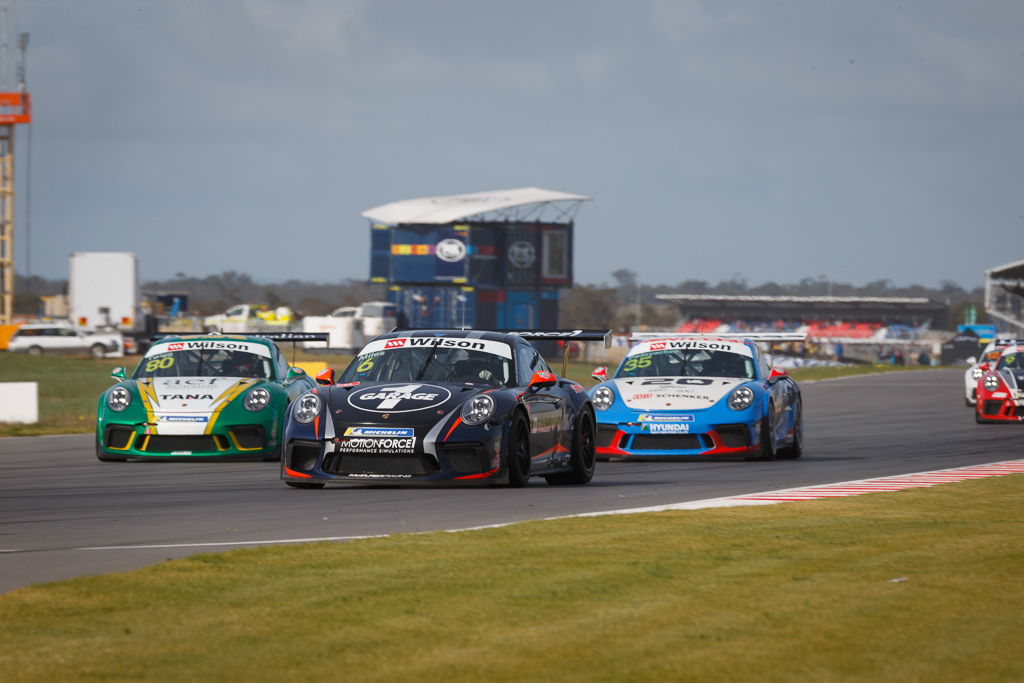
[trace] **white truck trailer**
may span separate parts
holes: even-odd
[[[139,330],[142,324],[140,309],[140,293],[136,254],[129,252],[74,252],[70,254],[69,277],[69,321],[76,329],[93,331],[101,330],[131,333]]]
[[[389,331],[396,326],[397,312],[395,304],[384,301],[374,301],[364,303],[356,307],[339,307],[327,316],[308,316],[303,319],[303,332],[329,332],[328,349],[346,350],[351,351],[358,350],[368,341],[378,335]],[[306,348],[317,348],[313,343],[307,343]]]

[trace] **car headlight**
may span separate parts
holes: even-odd
[[[321,405],[321,400],[316,394],[308,393],[299,398],[293,412],[293,416],[295,420],[301,423],[307,423],[311,422],[316,418],[320,411]]]
[[[254,412],[261,410],[269,404],[271,396],[270,392],[265,388],[260,387],[250,390],[247,394],[244,401],[244,405],[247,410]]]
[[[130,405],[131,399],[131,394],[125,387],[114,387],[108,395],[107,402],[109,408],[116,412],[120,412],[124,410]]]
[[[980,367],[975,367],[972,371],[972,375],[975,380],[980,379],[984,372]]]
[[[593,405],[596,410],[607,410],[614,403],[615,395],[613,391],[606,386],[601,386],[596,389],[592,397],[592,401]]]
[[[999,385],[999,380],[997,376],[993,375],[987,375],[984,380],[984,387],[989,390],[995,390]]]
[[[729,406],[734,410],[743,410],[749,407],[753,403],[754,397],[754,393],[749,387],[739,387],[733,391],[729,398]]]
[[[487,420],[493,415],[495,408],[495,403],[492,397],[486,394],[480,394],[467,401],[463,406],[461,413],[461,417],[464,423],[468,425],[477,425],[481,424]]]

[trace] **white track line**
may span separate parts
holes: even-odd
[[[933,486],[979,478],[1024,473],[1024,458],[980,465],[884,477],[745,494],[656,506],[584,513],[544,518],[543,521],[572,518],[682,510],[690,510],[771,504],[895,491]],[[243,541],[137,545],[94,546],[74,549],[85,551],[250,546],[357,540],[388,537],[395,534],[339,536]],[[506,527],[522,522],[508,522],[481,526],[442,530],[451,533]]]

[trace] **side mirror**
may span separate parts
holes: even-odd
[[[111,372],[110,377],[118,381],[121,381],[125,379],[125,368],[122,366],[116,366]]]
[[[592,378],[593,378],[599,381],[607,381],[608,377],[608,370],[607,366],[599,366],[592,371]]]
[[[332,368],[326,368],[318,373],[316,376],[316,383],[323,385],[332,385],[334,382],[334,372]]]
[[[775,380],[782,377],[787,377],[788,373],[785,369],[781,368],[772,367],[769,374],[769,380]]]
[[[286,377],[286,379],[291,379],[303,376],[307,373],[303,369],[299,367],[291,366],[288,370]]]
[[[976,357],[972,356],[971,356],[966,359],[966,363],[969,365],[974,365],[977,361]]]
[[[557,379],[553,373],[546,371],[537,371],[532,375],[529,385],[530,388],[537,388],[554,385],[557,381]]]

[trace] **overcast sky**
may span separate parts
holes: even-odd
[[[744,277],[751,285],[826,275],[837,281],[981,285],[985,268],[1024,258],[1024,2],[942,0],[884,1],[490,0],[9,0],[16,30],[31,32],[27,80],[33,99],[33,129],[18,131],[17,272],[63,279],[71,251],[122,250],[138,254],[143,280],[238,270],[266,283],[295,278],[329,282],[368,276],[368,222],[359,212],[382,203],[409,198],[533,186],[593,196],[577,214],[576,280],[583,283],[610,282],[612,270],[630,267],[648,284]],[[30,263],[26,263],[27,157],[31,155]]]

